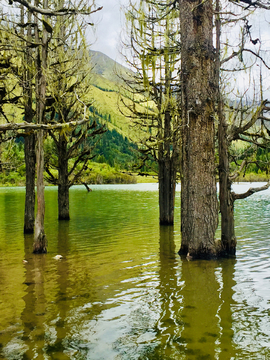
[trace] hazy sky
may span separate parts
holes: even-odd
[[[98,0],[97,3],[98,6],[103,6],[102,10],[92,16],[92,21],[96,24],[96,28],[94,32],[93,31],[89,32],[90,40],[93,44],[90,49],[100,51],[107,55],[116,61],[121,62],[121,56],[119,55],[120,45],[120,37],[121,33],[124,29],[125,20],[124,13],[121,9],[122,6],[128,4],[128,0]]]

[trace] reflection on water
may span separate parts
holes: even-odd
[[[35,255],[31,254],[33,237],[22,235],[23,223],[24,189],[0,189],[0,320],[0,359],[89,359],[93,360],[112,359],[120,360],[141,359],[221,359],[270,359],[270,280],[269,267],[270,251],[269,240],[270,192],[266,191],[236,203],[236,232],[238,239],[237,259],[225,259],[217,261],[189,261],[179,258],[177,252],[180,246],[180,228],[179,191],[176,203],[176,222],[174,227],[160,227],[158,223],[158,194],[156,185],[150,184],[145,187],[141,184],[124,186],[95,186],[90,194],[82,187],[71,188],[71,222],[57,222],[57,192],[55,188],[46,189],[46,231],[49,241],[49,252],[45,255]],[[57,254],[62,254],[63,260],[58,261],[53,258]],[[25,258],[29,263],[21,262]]]

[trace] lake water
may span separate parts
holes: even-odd
[[[160,227],[158,220],[158,193],[156,184],[140,184],[136,185],[94,185],[92,193],[87,193],[84,187],[75,187],[70,190],[71,221],[67,222],[57,222],[57,188],[46,188],[46,219],[45,228],[48,239],[48,255],[32,255],[32,236],[23,236],[24,188],[0,188],[0,359],[50,359],[103,360],[184,359],[188,360],[203,359],[270,359],[270,190],[258,193],[247,199],[236,202],[236,234],[238,239],[237,258],[214,261],[188,261],[179,257],[177,253],[180,247],[180,192],[176,196],[176,219],[174,227]],[[251,184],[234,185],[241,193]],[[54,260],[56,254],[62,254],[63,260]]]

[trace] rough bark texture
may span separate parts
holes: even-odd
[[[25,138],[25,143],[24,147],[25,155],[26,177],[26,185],[25,202],[24,225],[24,233],[34,233],[35,209],[35,166],[36,162],[35,145],[35,135],[31,134]]]
[[[212,42],[213,36],[213,7],[211,1],[202,2],[198,1],[180,0],[181,46],[181,57],[182,65],[181,74],[182,96],[182,158],[181,181],[181,224],[182,238],[180,254],[188,254],[195,258],[207,258],[217,255],[218,251],[214,237],[218,222],[218,211],[216,191],[214,154],[214,95],[216,91],[214,81],[214,51]]]
[[[69,188],[68,165],[67,142],[67,141],[64,135],[59,135],[58,156],[58,220],[70,220],[69,209]]]

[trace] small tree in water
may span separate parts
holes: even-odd
[[[76,129],[70,129],[67,125],[67,129],[60,132],[48,131],[54,143],[53,147],[48,147],[53,151],[47,151],[45,158],[45,169],[47,173],[46,181],[58,186],[58,220],[70,220],[69,207],[69,188],[74,184],[79,183],[85,169],[87,169],[88,161],[93,157],[92,152],[95,142],[93,139],[97,140],[101,134],[105,132],[105,127],[100,125],[91,118],[89,109],[92,101],[89,91],[91,71],[90,64],[89,49],[83,36],[83,27],[74,18],[72,22],[70,17],[62,17],[55,23],[55,35],[52,43],[55,49],[51,55],[51,66],[52,70],[48,75],[48,91],[50,95],[47,99],[47,114],[46,119],[47,123],[60,123],[65,124],[82,118],[89,119],[89,122]],[[50,170],[57,169],[58,177]]]
[[[130,3],[129,9],[126,14],[128,25],[128,34],[130,38],[125,45],[130,49],[130,53],[125,57],[131,67],[135,70],[133,74],[128,73],[124,79],[126,86],[126,92],[122,92],[121,103],[123,113],[131,118],[133,125],[143,134],[138,136],[139,150],[142,155],[142,163],[138,168],[144,167],[148,160],[154,160],[158,165],[159,195],[159,212],[160,224],[171,225],[174,221],[174,211],[176,175],[179,170],[179,114],[177,102],[177,96],[179,89],[176,71],[174,69],[179,61],[179,55],[176,50],[177,44],[179,19],[178,14],[166,1],[155,4],[151,1],[143,0],[138,5]],[[167,13],[164,17],[163,10],[167,6]]]

